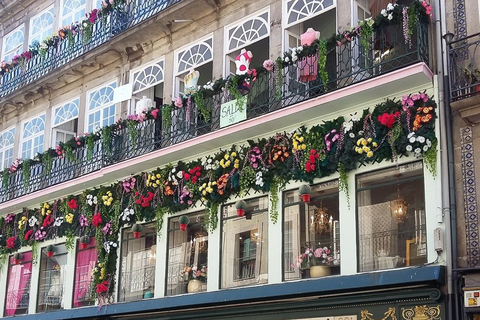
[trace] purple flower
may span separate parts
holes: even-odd
[[[110,235],[112,234],[111,225],[111,221],[110,221],[105,224],[105,225],[102,229],[102,233],[105,235],[110,234]]]
[[[45,239],[46,235],[46,233],[43,228],[42,226],[39,231],[38,229],[37,231],[36,231],[34,236],[36,241],[40,241],[44,239]]]
[[[81,227],[88,227],[88,220],[86,216],[82,214],[81,216],[80,214],[80,219],[79,217]]]
[[[15,216],[13,215],[15,214],[8,214],[5,218],[5,222],[8,223],[12,222],[13,221]]]

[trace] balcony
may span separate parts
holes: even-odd
[[[329,47],[326,56],[326,70],[328,80],[323,83],[321,77],[311,71],[318,66],[318,53],[313,54],[295,63],[286,65],[278,72],[260,72],[255,79],[251,78],[247,88],[241,88],[234,92],[227,90],[211,90],[203,96],[201,107],[192,100],[181,108],[170,105],[159,106],[158,117],[150,117],[134,126],[109,126],[109,139],[102,139],[101,134],[96,134],[89,145],[84,142],[59,158],[51,148],[48,152],[52,161],[29,161],[29,166],[21,165],[14,173],[4,173],[2,186],[0,190],[0,204],[58,184],[66,182],[141,156],[179,145],[183,142],[221,130],[231,125],[230,121],[221,110],[225,107],[225,103],[231,102],[230,108],[244,108],[245,116],[241,121],[253,119],[287,109],[287,108],[348,87],[357,88],[368,80],[407,69],[417,63],[428,64],[429,58],[428,26],[420,22],[412,37],[411,45],[405,44],[401,24],[388,26],[373,36],[367,48],[363,47],[358,40]],[[321,108],[330,107],[329,112],[341,110],[345,104],[356,104],[371,101],[372,93],[377,96],[399,91],[399,82],[392,78],[389,82],[382,80],[363,85],[363,89],[351,89],[350,95],[342,93],[342,99],[326,103]],[[3,76],[3,86],[15,91],[26,81],[31,81],[40,76],[40,68],[35,69],[33,60],[25,73],[16,70]],[[431,80],[422,73],[421,79],[411,74],[402,76],[404,89],[426,84]],[[303,114],[296,112],[296,115],[308,119],[318,116],[318,112],[310,111]],[[124,20],[126,24],[109,24],[126,29],[133,23],[133,16]],[[67,63],[67,58],[62,60],[57,53],[50,53],[51,61]],[[280,127],[292,123],[290,119],[283,121],[276,120],[275,125]],[[122,171],[118,176],[110,175],[110,181],[121,178],[129,173]],[[110,31],[108,36],[99,36],[98,43],[106,41],[114,34]],[[234,100],[240,92],[243,96],[242,101]],[[76,54],[74,49],[68,59],[73,59]],[[166,164],[179,158],[168,158]],[[50,68],[54,68],[54,62],[48,62]],[[12,76],[17,71],[20,80]],[[149,168],[161,165],[158,161]],[[136,167],[136,171],[149,169]],[[13,88],[10,81],[17,83]],[[114,14],[110,21],[117,19]],[[252,136],[259,134],[251,132]],[[137,13],[136,20],[140,19]]]
[[[463,119],[470,123],[480,123],[480,63],[480,32],[468,37],[456,40],[450,43],[449,50],[449,68],[450,90],[450,100],[452,109],[457,110]]]

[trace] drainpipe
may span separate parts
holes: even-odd
[[[441,156],[441,163],[447,163],[447,167],[442,165],[442,206],[441,210],[444,215],[446,239],[450,239],[451,245],[445,245],[446,249],[447,287],[447,319],[458,319],[459,311],[459,306],[457,276],[457,232],[455,186],[454,167],[454,160],[452,128],[452,118],[450,104],[449,71],[449,44],[447,43],[445,49],[443,46],[444,41],[442,36],[447,33],[445,11],[445,0],[434,0],[435,27],[435,31],[437,67],[439,94],[438,99],[440,116]]]

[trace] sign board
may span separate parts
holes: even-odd
[[[247,118],[246,110],[247,104],[247,97],[245,96],[238,100],[233,100],[225,103],[221,105],[220,116],[220,128],[226,127],[244,120]]]
[[[298,320],[357,320],[357,316],[355,315],[348,315],[346,316],[337,316],[323,317],[309,318],[295,319]]]
[[[464,297],[465,307],[476,307],[480,306],[480,290],[469,290],[464,292]]]
[[[131,99],[132,97],[132,84],[130,83],[125,85],[118,87],[114,89],[114,96],[112,102],[114,104]]]

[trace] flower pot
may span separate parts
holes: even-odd
[[[79,247],[81,249],[86,249],[88,245],[88,243],[86,243],[80,242]]]
[[[16,265],[20,264],[20,261],[22,260],[18,259],[13,259],[13,263]]]
[[[303,202],[306,203],[310,202],[310,194],[302,194],[301,197]]]
[[[141,232],[139,231],[135,231],[134,230],[133,235],[135,239],[139,239],[141,236]]]
[[[196,292],[200,292],[203,291],[203,282],[199,280],[195,279],[193,279],[188,282],[187,291],[190,293]]]
[[[188,224],[180,224],[180,230],[182,231],[186,231]]]
[[[237,216],[239,217],[243,217],[245,214],[245,209],[237,209]]]
[[[317,278],[331,275],[331,268],[328,266],[312,266],[310,269],[310,274],[311,278]]]
[[[47,251],[47,257],[51,257],[49,258],[53,257],[54,253],[54,251]]]

